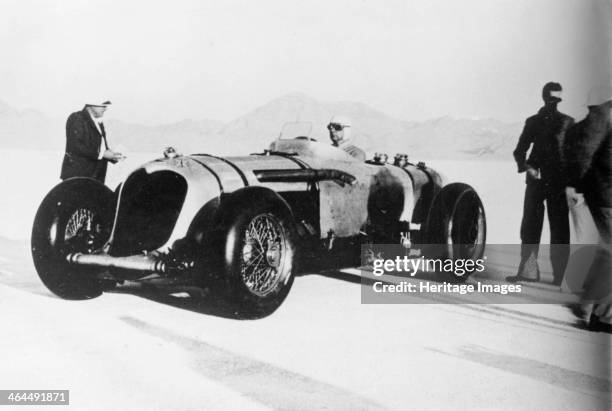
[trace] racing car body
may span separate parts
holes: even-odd
[[[50,290],[61,297],[71,299],[93,298],[118,282],[158,279],[207,286],[214,283],[230,294],[237,305],[253,311],[270,312],[280,305],[289,291],[298,267],[310,260],[327,261],[326,256],[355,245],[359,258],[359,245],[365,242],[402,243],[407,247],[414,243],[468,244],[467,253],[476,258],[483,253],[486,227],[483,205],[475,191],[464,183],[448,184],[440,174],[421,163],[415,165],[399,154],[392,165],[381,154],[364,164],[342,150],[306,137],[289,138],[280,138],[262,153],[236,157],[220,157],[208,154],[179,155],[173,151],[132,171],[114,193],[103,185],[87,178],[68,179],[52,189],[40,206],[33,226],[32,251],[35,265],[41,279]]]

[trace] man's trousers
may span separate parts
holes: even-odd
[[[539,279],[539,269],[537,261],[544,217],[545,202],[551,232],[550,239],[550,256],[553,269],[553,280],[554,284],[560,284],[566,267],[569,255],[569,242],[570,238],[569,225],[569,212],[564,187],[541,180],[529,179],[526,184],[523,212],[520,234],[522,243],[521,252],[521,261],[518,272],[519,276],[531,279]]]

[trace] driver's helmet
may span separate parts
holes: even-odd
[[[330,132],[334,129],[337,130],[344,130],[344,136],[343,140],[347,140],[350,139],[351,133],[351,120],[347,116],[341,115],[335,115],[331,118],[327,127]]]

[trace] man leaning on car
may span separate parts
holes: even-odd
[[[66,125],[66,144],[65,153],[62,165],[60,178],[64,180],[74,177],[89,177],[104,183],[107,169],[107,162],[116,163],[124,158],[122,154],[110,149],[106,137],[106,132],[102,121],[104,112],[111,103],[110,101],[87,103],[82,110],[72,113],[68,118]]]

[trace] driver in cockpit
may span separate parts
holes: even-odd
[[[343,150],[360,161],[365,161],[366,155],[364,151],[351,143],[350,134],[351,122],[347,117],[339,115],[334,115],[327,127],[329,131],[332,145]]]

